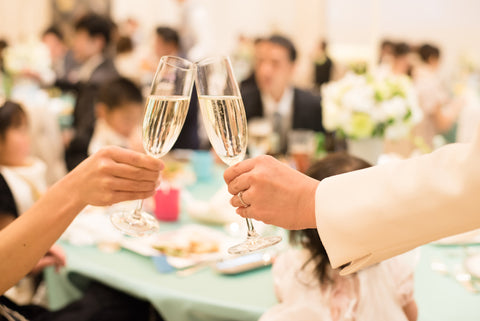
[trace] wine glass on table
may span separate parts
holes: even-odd
[[[222,161],[231,166],[242,161],[245,156],[247,145],[247,122],[243,103],[237,83],[233,74],[231,63],[228,57],[206,58],[197,63],[196,85],[202,117],[210,141],[216,153]],[[245,241],[228,249],[229,254],[244,254],[271,246],[281,241],[281,236],[261,236],[255,230],[251,220],[247,218],[248,235]],[[243,201],[241,193],[239,197],[245,206],[249,206]]]
[[[195,65],[187,60],[178,57],[168,56],[163,56],[160,60],[146,103],[146,107],[142,131],[143,146],[148,155],[158,158],[164,156],[172,148],[180,133],[188,111],[195,73]],[[139,200],[134,212],[122,211],[113,213],[110,218],[114,226],[128,235],[139,236],[158,230],[158,221],[151,215],[142,210],[144,200]]]

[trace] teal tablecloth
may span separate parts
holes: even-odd
[[[150,259],[124,250],[110,255],[99,251],[94,247],[76,247],[66,244],[62,244],[66,250],[69,267],[58,276],[52,271],[47,272],[47,279],[49,290],[49,301],[53,310],[60,307],[81,295],[80,291],[73,287],[71,281],[77,284],[82,283],[77,273],[88,278],[94,279],[137,297],[149,300],[158,311],[168,320],[257,320],[263,311],[275,303],[272,281],[269,268],[234,276],[224,276],[215,274],[211,269],[205,269],[187,277],[180,277],[175,274],[159,274]]]
[[[415,297],[420,311],[419,321],[476,321],[480,320],[480,293],[474,294],[470,293],[461,285],[455,279],[452,275],[444,275],[440,273],[432,271],[431,264],[434,261],[439,261],[446,264],[450,272],[453,272],[456,265],[463,265],[463,261],[467,256],[467,251],[480,251],[480,247],[476,246],[467,247],[455,246],[446,246],[426,245],[421,248],[421,258],[415,272]]]
[[[46,274],[50,306],[57,309],[79,297],[82,280],[89,278],[100,281],[112,287],[150,301],[167,321],[174,321],[257,320],[264,311],[276,303],[270,267],[235,276],[218,275],[210,269],[205,269],[187,277],[180,277],[175,274],[159,274],[150,259],[125,250],[110,254],[105,253],[92,246],[78,247],[63,243],[67,256],[68,267],[59,274],[49,270]],[[416,270],[415,287],[415,295],[419,308],[419,321],[480,321],[480,294],[471,294],[452,278],[432,271],[430,267],[432,260],[440,260],[447,263],[449,267],[462,263],[465,256],[465,249],[461,247],[444,247],[428,245],[421,248],[421,258]],[[218,169],[213,181],[196,185],[190,188],[191,192],[200,197],[209,197],[221,183],[221,170]],[[189,220],[183,215],[180,222],[172,224],[162,223],[163,229],[172,229]]]

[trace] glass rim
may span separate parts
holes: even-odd
[[[177,56],[166,55],[161,57],[159,64],[162,63],[183,70],[187,71],[192,70],[195,68],[195,64],[188,60]],[[183,65],[177,64],[172,61],[180,62],[184,64]]]
[[[221,61],[225,61],[231,64],[231,61],[229,56],[223,55],[219,55],[217,56],[213,56],[201,59],[195,63],[196,65],[201,66],[207,65],[216,62]]]

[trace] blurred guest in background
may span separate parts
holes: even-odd
[[[70,72],[76,68],[78,64],[74,58],[73,51],[69,50],[65,42],[64,36],[60,30],[56,26],[51,26],[43,32],[42,38],[42,42],[47,46],[49,50],[52,63],[52,67],[56,77],[57,82],[64,80]]]
[[[154,44],[157,63],[162,56],[181,56],[180,51],[180,38],[178,33],[175,29],[168,27],[164,26],[160,26],[156,28],[155,46]]]
[[[134,45],[130,37],[126,36],[120,36],[117,42],[116,47],[116,54],[114,62],[116,68],[121,76],[126,77],[135,81],[138,82],[140,81],[140,61],[134,47]]]
[[[420,64],[414,69],[413,75],[414,85],[417,93],[419,104],[423,112],[423,120],[414,130],[414,136],[416,140],[416,145],[419,145],[430,152],[434,148],[433,141],[434,136],[448,131],[454,124],[463,105],[461,101],[457,99],[452,100],[449,94],[448,89],[442,81],[438,71],[440,63],[440,51],[438,47],[428,44],[424,44],[418,48],[418,54],[421,60]]]
[[[386,39],[381,42],[379,55],[378,60],[380,66],[385,65],[385,66],[389,66],[392,64],[394,52],[395,43],[389,40]]]
[[[106,50],[111,38],[111,24],[109,20],[101,16],[94,14],[88,14],[80,19],[75,26],[75,33],[73,46],[73,50],[76,60],[80,62],[80,66],[72,74],[70,80],[74,82],[78,93],[73,115],[73,139],[66,138],[67,147],[66,156],[67,168],[71,170],[84,159],[87,157],[88,144],[92,135],[95,122],[94,105],[98,90],[101,85],[118,76],[118,73],[112,60],[106,54]]]
[[[391,65],[391,72],[395,75],[411,75],[411,68],[412,68],[409,54],[410,54],[411,50],[410,46],[404,42],[400,42],[393,45],[393,59]]]
[[[27,114],[19,104],[12,101],[6,101],[0,108],[0,230],[4,228],[32,206],[47,189],[46,178],[46,166],[41,160],[30,156],[31,139],[29,133]],[[58,267],[65,265],[65,257],[61,248],[54,245],[36,265],[31,272],[32,276],[24,278],[15,286],[6,292],[7,296],[23,304],[30,304],[34,298],[39,280],[37,278],[44,268],[48,266],[54,266]],[[37,297],[40,301],[42,298]]]
[[[318,90],[325,83],[330,81],[332,75],[333,63],[327,53],[327,42],[323,39],[318,46],[314,57],[315,79],[315,86]]]
[[[404,77],[404,86],[409,88],[406,90],[413,91],[414,89],[411,80],[411,76],[413,68],[413,62],[410,45],[404,42],[393,43],[393,59],[390,68],[387,67],[379,71],[385,73],[385,75],[395,77]],[[413,130],[409,130],[408,133],[405,133],[405,138],[391,139],[384,138],[384,152],[388,154],[394,154],[403,158],[407,158],[411,156],[414,149],[413,144],[414,139],[413,134]]]
[[[6,101],[0,108],[0,230],[8,230],[11,224],[15,225],[17,219],[24,214],[31,218],[28,213],[46,190],[45,173],[45,166],[40,160],[29,157],[30,140],[27,115],[20,105],[11,101]],[[0,291],[0,320],[26,320],[23,316],[31,320],[66,320],[149,320],[149,303],[132,297],[96,282],[91,282],[82,298],[57,311],[49,311],[41,306],[31,304],[35,288],[31,278],[26,277],[15,286],[5,292]],[[65,265],[66,258],[61,248],[57,245],[52,245],[36,263],[30,271],[29,276],[39,276],[44,268],[51,266],[58,269]],[[42,221],[45,215],[58,212],[53,210],[48,213],[39,212]],[[8,264],[17,265],[18,261],[14,260]],[[75,185],[75,190],[79,189],[79,184]],[[38,224],[29,224],[37,228]],[[74,177],[70,174],[68,180]],[[42,206],[35,209],[40,211]],[[5,314],[5,305],[8,309]],[[84,171],[82,176],[88,174]],[[23,248],[27,247],[23,242]],[[56,205],[58,210],[58,201]]]
[[[292,129],[306,129],[324,133],[322,122],[322,114],[320,98],[306,91],[301,90],[293,86],[293,77],[297,52],[295,47],[291,41],[283,36],[275,35],[263,40],[256,45],[255,64],[255,82],[249,81],[242,83],[241,91],[247,118],[265,117],[271,121],[274,134],[278,137],[278,145],[273,147],[273,153],[285,153],[287,149],[287,134]]]
[[[180,47],[181,43],[179,34],[176,30],[167,26],[160,26],[155,29],[155,39],[153,45],[153,55],[150,55],[144,59],[143,64],[145,69],[147,69],[150,73],[150,79],[144,82],[149,85],[157,68],[159,60],[163,56],[178,56],[185,57],[181,51]]]
[[[91,141],[88,148],[88,154],[90,155],[95,153],[103,147],[112,145],[142,151],[140,127],[142,123],[144,107],[142,94],[140,89],[131,81],[125,78],[117,78],[102,85],[99,90],[96,106],[96,114],[97,118]]]
[[[0,39],[0,72],[3,72],[4,70],[4,60],[3,55],[4,49],[8,47],[8,44],[6,40],[2,39]]]
[[[140,24],[139,23],[135,18],[130,17],[127,20],[120,24],[120,32],[122,35],[131,39],[134,47],[141,46],[144,40]]]

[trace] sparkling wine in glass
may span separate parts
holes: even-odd
[[[186,118],[195,74],[195,65],[184,59],[171,56],[163,56],[160,60],[158,68],[152,83],[150,94],[147,99],[142,132],[143,146],[146,152],[153,157],[160,158],[170,151],[179,135]],[[151,215],[142,210],[144,200],[139,200],[136,209],[132,212],[124,211],[116,212],[111,215],[111,220],[114,226],[128,235],[139,236],[158,230],[158,221]]]
[[[245,112],[238,85],[233,74],[231,63],[228,57],[219,57],[217,58],[208,58],[197,63],[197,70],[196,85],[203,121],[210,141],[215,151],[222,161],[231,166],[243,160],[245,156],[247,145],[247,124]],[[255,230],[251,220],[247,218],[248,235],[245,241],[228,249],[229,254],[244,254],[271,246],[281,241],[281,236],[272,236],[264,237],[259,235]]]

